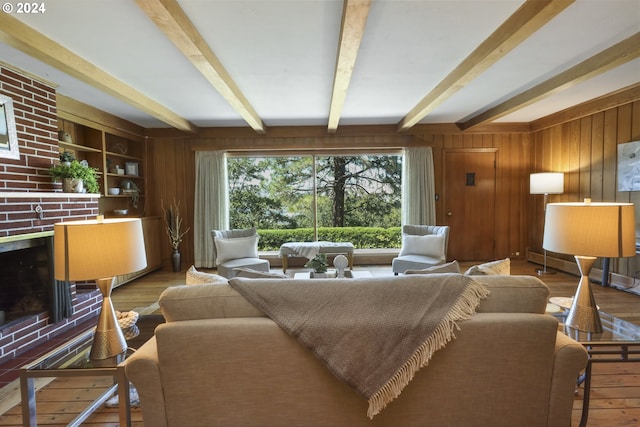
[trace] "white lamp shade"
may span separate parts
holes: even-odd
[[[613,258],[635,256],[635,220],[634,205],[630,203],[549,203],[546,209],[545,227],[543,243],[543,248],[554,252],[580,256],[603,257]]]
[[[530,194],[560,194],[564,192],[564,174],[560,172],[546,172],[542,173],[534,173],[530,175]]]
[[[147,264],[141,219],[105,219],[100,221],[96,220],[65,222],[54,225],[55,279],[63,281],[69,281],[90,280],[108,278],[141,270],[145,268]]]

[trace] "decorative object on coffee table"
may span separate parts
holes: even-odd
[[[346,256],[340,254],[335,257],[333,261],[334,267],[336,268],[337,272],[337,277],[342,279],[345,275],[345,270],[349,264],[348,260]]]
[[[71,281],[95,280],[103,299],[90,355],[90,359],[102,361],[109,366],[117,364],[124,355],[127,345],[110,298],[114,276],[135,272],[144,269],[147,264],[141,219],[105,219],[100,216],[95,220],[66,222],[54,224],[55,276],[56,280]]]
[[[630,203],[592,203],[588,198],[582,203],[551,203],[547,205],[543,248],[550,251],[574,255],[581,275],[578,287],[566,320],[565,324],[578,330],[597,333],[602,332],[601,321],[588,277],[591,269],[597,257],[613,258],[635,256],[635,220],[634,205]]]
[[[180,244],[184,236],[186,235],[190,228],[182,231],[183,221],[179,211],[180,203],[174,199],[174,203],[167,208],[165,208],[161,201],[162,208],[165,220],[166,230],[168,236],[173,250],[172,255],[172,267],[174,272],[179,272],[181,269],[181,255],[179,249]]]
[[[324,253],[318,253],[317,255],[306,263],[303,265],[307,268],[311,268],[315,274],[312,276],[317,277],[321,277],[321,275],[327,272],[328,266],[327,255]]]

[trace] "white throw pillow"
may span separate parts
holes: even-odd
[[[463,274],[468,275],[510,275],[510,257],[502,260],[498,260],[474,266],[471,267]]]
[[[216,237],[214,241],[215,241],[217,255],[216,258],[216,264],[221,264],[228,260],[246,258],[258,258],[258,252],[257,247],[259,235],[234,238],[228,238]]]
[[[222,276],[216,274],[197,271],[196,267],[192,265],[186,273],[186,277],[185,282],[187,285],[204,284],[227,284],[228,280]]]
[[[406,234],[402,236],[402,248],[399,255],[401,256],[410,255],[421,255],[443,260],[445,260],[445,256],[444,243],[445,243],[444,236],[436,235],[410,235]]]

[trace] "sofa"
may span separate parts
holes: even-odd
[[[428,426],[483,427],[570,426],[576,381],[587,362],[587,353],[581,345],[558,331],[558,320],[544,313],[550,290],[534,276],[489,275],[473,277],[491,293],[482,300],[471,318],[459,323],[453,340],[434,354],[427,366],[420,369],[398,397],[373,418],[367,417],[367,401],[327,369],[318,358],[227,283],[176,286],[166,289],[158,301],[166,322],[157,327],[155,335],[124,362],[126,374],[139,393],[145,426]],[[329,279],[349,285],[350,281],[385,280],[401,292],[405,281],[434,281],[445,275],[416,275],[371,279]],[[264,284],[288,280],[290,285],[317,286],[314,280],[235,278],[236,281],[257,280]]]

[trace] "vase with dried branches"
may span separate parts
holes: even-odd
[[[166,230],[168,236],[173,250],[172,255],[172,266],[174,272],[179,272],[181,269],[181,256],[179,246],[183,238],[191,228],[187,228],[183,232],[183,220],[179,208],[181,204],[174,199],[173,204],[166,208],[165,208],[161,199],[161,204],[164,215]]]

